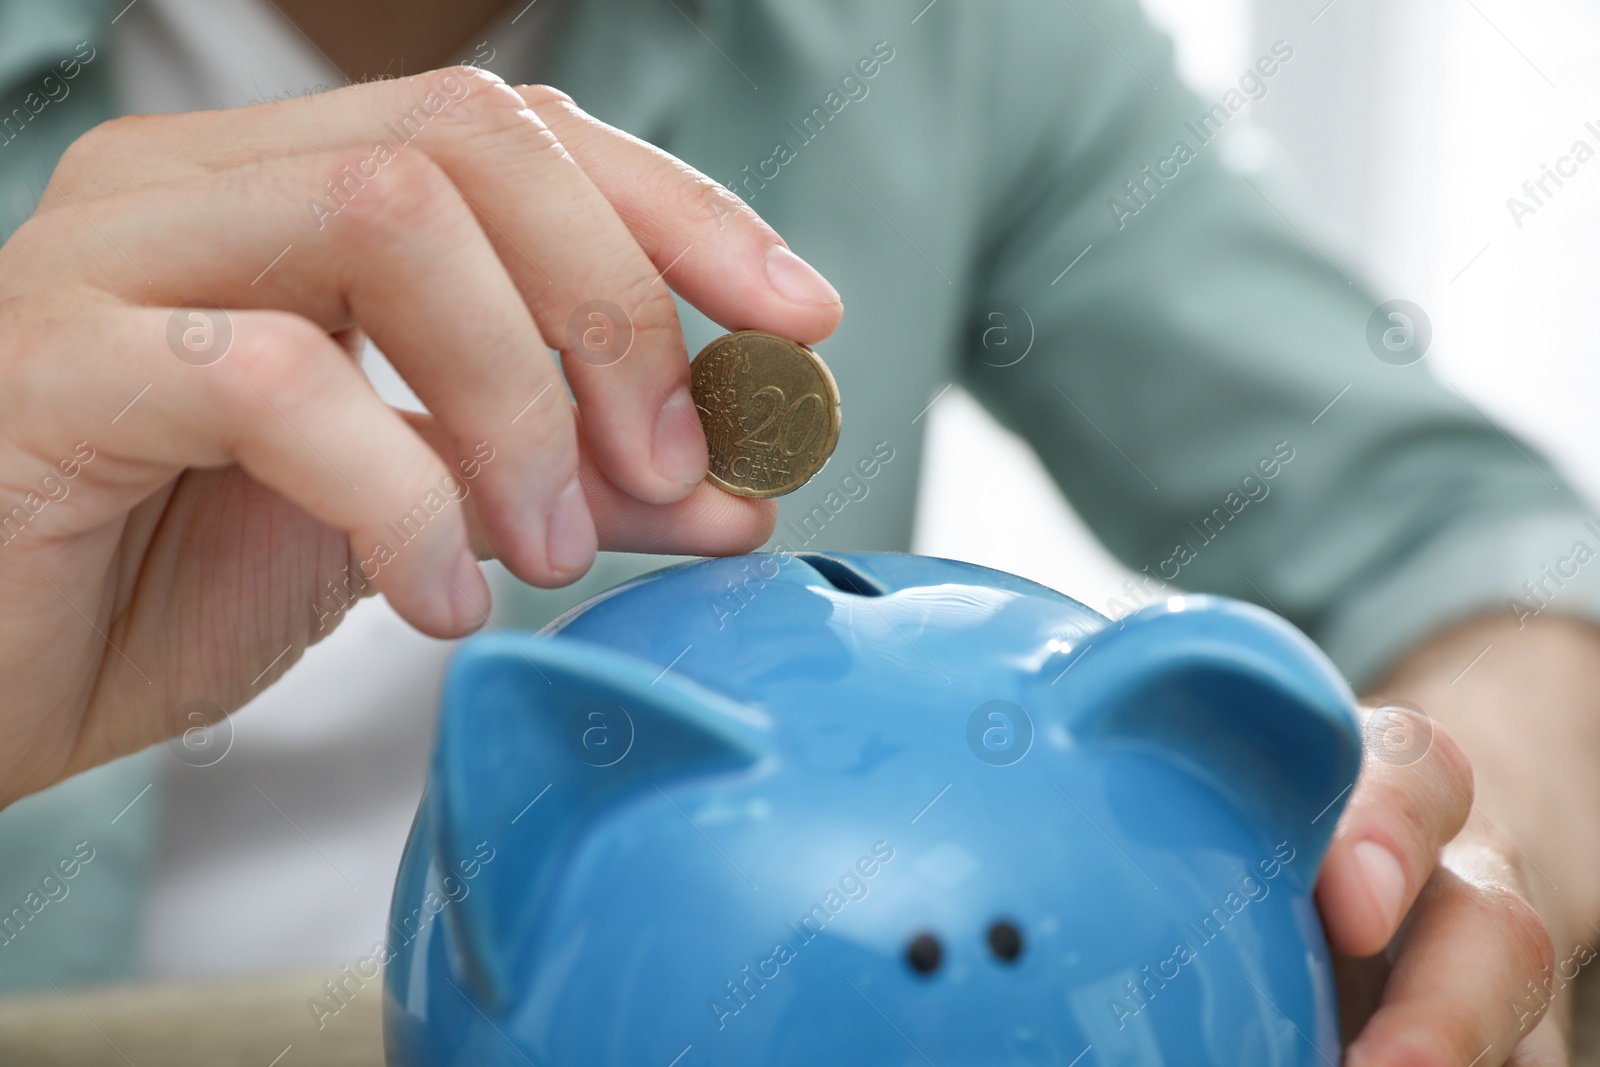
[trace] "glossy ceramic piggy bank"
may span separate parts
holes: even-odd
[[[567,1067],[1160,1067],[1324,1066],[1340,1059],[1335,998],[1324,936],[1309,891],[1360,759],[1360,737],[1350,690],[1315,648],[1290,625],[1250,605],[1201,597],[1175,598],[1114,622],[1040,585],[971,565],[908,555],[742,556],[659,571],[586,603],[538,635],[483,635],[462,649],[448,676],[435,767],[398,877],[386,974],[386,1039],[390,1064]]]

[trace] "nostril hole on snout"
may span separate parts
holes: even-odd
[[[928,933],[920,933],[913,938],[907,948],[907,960],[912,969],[921,975],[930,975],[937,970],[942,960],[943,952],[941,944],[936,937]]]
[[[1006,962],[1014,962],[1020,955],[1023,948],[1023,940],[1020,930],[1011,922],[1004,920],[994,922],[989,929],[987,938],[990,949],[999,960]]]

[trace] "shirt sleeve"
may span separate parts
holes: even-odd
[[[1207,101],[1180,87],[1169,47],[1129,0],[1078,0],[1068,5],[1033,5],[1031,32],[999,35],[1015,50],[991,89],[996,114],[1016,114],[1003,154],[1021,165],[998,181],[964,366],[968,388],[1032,445],[1099,538],[1140,577],[1101,610],[1116,615],[1179,589],[1218,592],[1262,603],[1286,616],[1318,641],[1356,686],[1370,683],[1407,648],[1453,620],[1479,613],[1559,611],[1600,619],[1595,556],[1600,526],[1546,457],[1497,426],[1417,356],[1427,329],[1414,312],[1392,319],[1277,163],[1268,140],[1247,126],[1253,103],[1294,72],[1294,47],[1286,41],[1263,47],[1232,91]]]
[[[104,0],[56,0],[46,5],[23,0],[0,0],[0,243],[33,214],[62,153],[76,139],[93,126],[113,116],[111,66],[106,57],[106,40],[113,12]]]

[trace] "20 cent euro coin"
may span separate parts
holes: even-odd
[[[691,388],[710,450],[708,479],[726,491],[746,497],[761,498],[783,495],[801,487],[823,467],[838,442],[841,420],[838,387],[826,364],[807,346],[762,331],[746,330],[725,335],[706,346],[691,364]]]

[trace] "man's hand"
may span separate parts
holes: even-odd
[[[1566,618],[1535,619],[1521,631],[1508,616],[1482,619],[1454,628],[1407,657],[1371,694],[1374,706],[1401,699],[1426,714],[1391,705],[1369,713],[1365,768],[1329,850],[1318,885],[1318,900],[1330,940],[1340,954],[1340,993],[1351,1043],[1345,1062],[1352,1067],[1554,1067],[1569,1064],[1570,983],[1600,949],[1600,670],[1600,630]]]
[[[842,312],[837,293],[736,197],[672,157],[592,119],[555,89],[516,88],[470,68],[370,84],[293,101],[231,111],[117,120],[89,132],[66,152],[36,214],[0,250],[0,688],[0,804],[188,727],[177,709],[197,698],[229,711],[247,701],[334,627],[350,599],[378,590],[423,632],[456,637],[481,625],[490,604],[475,558],[494,554],[520,579],[546,587],[576,580],[601,548],[718,554],[753,549],[771,532],[775,509],[707,487],[705,442],[687,389],[688,363],[669,285],[719,323],[815,342],[833,331]],[[426,417],[405,416],[380,401],[351,356],[370,335],[430,409]]]

